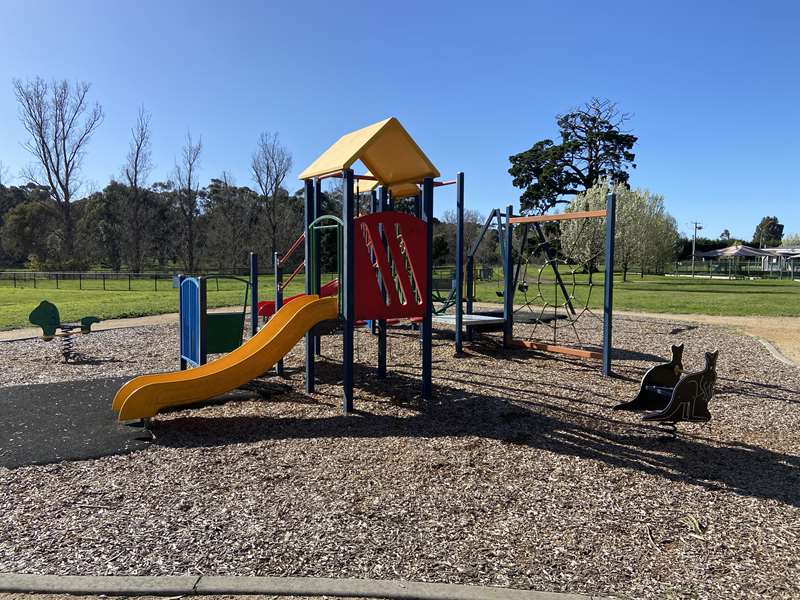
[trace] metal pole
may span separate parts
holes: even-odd
[[[183,311],[183,300],[182,295],[183,291],[182,284],[185,278],[184,274],[179,274],[178,277],[179,301],[179,338],[180,370],[185,370],[187,367],[187,363],[184,358],[185,350],[184,345],[183,322],[186,317]]]
[[[370,212],[373,214],[380,212],[377,192],[373,190],[370,194]],[[372,335],[378,335],[378,320],[372,319],[368,323]],[[375,255],[374,251],[370,251],[370,258],[373,263],[375,260]],[[381,281],[379,278],[379,288]]]
[[[378,378],[386,378],[387,374],[387,320],[378,320]],[[379,187],[378,202],[378,212],[385,212],[388,208],[388,189],[384,186]],[[383,283],[382,277],[379,281],[380,289],[385,302],[386,294]],[[381,242],[385,244],[384,233],[381,227]]]
[[[321,250],[321,235],[314,235],[314,248],[313,248],[316,258],[313,275],[314,289],[317,293],[321,293],[321,273],[322,269]],[[314,220],[322,216],[322,193],[321,180],[314,178],[314,210],[313,212]],[[314,347],[316,355],[321,356],[321,335],[314,335]]]
[[[199,277],[198,279],[200,286],[200,299],[199,316],[200,328],[199,332],[200,350],[200,364],[202,365],[207,363],[207,346],[206,342],[207,326],[207,280],[203,277]]]
[[[511,346],[513,335],[513,304],[514,300],[513,263],[513,227],[511,220],[513,213],[513,207],[509,204],[506,209],[506,214],[504,230],[505,237],[501,239],[504,249],[504,314],[503,345],[507,348]]]
[[[616,195],[613,190],[608,196],[607,205],[605,250],[605,266],[603,320],[603,343],[602,372],[604,376],[612,376],[612,341],[614,264],[615,232]]]
[[[353,408],[354,368],[355,285],[354,234],[355,202],[353,185],[354,181],[354,175],[352,169],[345,169],[343,173],[343,182],[344,186],[343,195],[343,272],[342,277],[343,305],[340,309],[344,320],[343,335],[343,402],[342,406],[344,413],[351,413]]]
[[[275,313],[281,308],[283,300],[282,281],[282,268],[280,264],[280,254],[276,251],[273,258],[274,260],[274,277],[275,299],[274,309]],[[279,359],[276,364],[276,374],[280,376],[284,375],[284,366],[283,359]]]
[[[425,287],[424,312],[421,330],[422,336],[422,400],[429,400],[432,396],[432,291],[433,283],[432,260],[433,218],[433,178],[427,177],[423,180],[422,195],[422,202],[423,220],[427,223],[426,232]]]
[[[314,219],[315,195],[316,182],[308,178],[305,182],[305,237],[304,241],[305,261],[305,294],[312,294],[314,282],[310,267],[311,257],[313,252],[312,243],[312,235],[310,226]],[[310,331],[305,334],[305,393],[313,393],[315,386],[315,367],[314,344],[314,336]]]
[[[458,172],[456,178],[456,196],[457,212],[456,235],[456,278],[455,301],[456,305],[455,320],[455,351],[457,356],[463,354],[462,332],[463,318],[463,289],[464,267],[463,263],[464,241],[464,172]]]
[[[467,256],[466,263],[466,274],[465,279],[466,295],[466,314],[470,316],[473,312],[474,286],[474,256]],[[473,338],[473,331],[469,324],[466,328],[466,339],[471,342]]]
[[[249,259],[250,274],[251,314],[251,335],[255,336],[258,332],[258,256],[255,252],[250,252]]]

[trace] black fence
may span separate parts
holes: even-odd
[[[170,273],[141,273],[137,274],[117,272],[51,272],[29,271],[0,271],[0,287],[46,289],[102,290],[117,291],[165,291],[172,288],[174,275]]]

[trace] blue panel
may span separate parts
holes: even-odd
[[[180,285],[180,346],[181,358],[195,366],[201,364],[200,321],[201,314],[200,305],[200,284],[197,278],[185,278]]]

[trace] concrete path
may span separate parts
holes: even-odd
[[[283,577],[168,576],[164,577],[130,576],[54,576],[0,574],[0,592],[17,593],[37,593],[83,595],[134,596],[228,595],[329,596],[356,598],[379,598],[413,600],[593,600],[601,597],[594,596],[479,586],[365,579],[346,579]]]

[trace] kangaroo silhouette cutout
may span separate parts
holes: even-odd
[[[682,360],[684,349],[684,344],[671,346],[672,357],[670,361],[651,367],[643,376],[638,394],[633,400],[613,406],[615,410],[645,411],[654,411],[663,408],[668,401],[683,372],[683,365]]]

